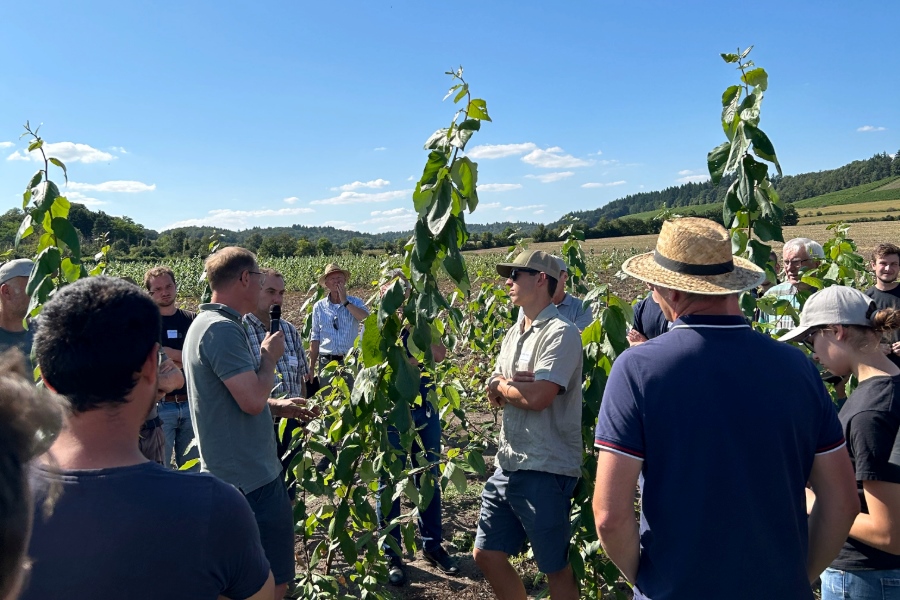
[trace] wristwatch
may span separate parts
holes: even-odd
[[[348,301],[347,299],[342,305],[343,307],[347,307],[350,303],[349,299]]]

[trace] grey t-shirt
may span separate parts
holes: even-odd
[[[506,334],[493,372],[512,380],[516,371],[528,370],[534,372],[535,380],[550,381],[560,386],[560,391],[549,407],[541,411],[524,410],[508,404],[504,407],[496,464],[505,470],[534,470],[575,477],[581,476],[582,446],[581,422],[582,410],[582,351],[581,336],[576,326],[560,316],[557,307],[551,303],[540,313],[527,330],[522,331],[522,324],[515,324]]]
[[[21,351],[24,356],[26,370],[29,374],[33,367],[30,359],[36,325],[33,321],[29,323],[29,328],[20,332],[13,332],[0,328],[0,352],[4,351],[15,346]]]
[[[249,340],[239,313],[223,304],[201,304],[199,314],[186,334],[183,351],[183,363],[187,384],[189,404],[200,453],[201,471],[208,472],[233,485],[246,494],[272,481],[280,475],[281,469],[272,428],[272,415],[267,405],[258,415],[249,415],[242,410],[224,383],[227,379],[249,371],[257,372],[258,366],[249,347]]]

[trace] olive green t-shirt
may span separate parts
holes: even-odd
[[[270,409],[266,406],[258,415],[246,414],[240,407],[224,383],[227,379],[249,371],[257,371],[259,367],[250,349],[248,337],[239,313],[223,304],[201,304],[199,313],[185,336],[183,351],[183,361],[193,426],[197,437],[202,471],[208,472],[233,485],[246,494],[272,481],[281,474],[281,465],[278,459]]]

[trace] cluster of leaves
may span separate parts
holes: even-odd
[[[770,139],[759,127],[761,102],[768,87],[768,76],[765,70],[746,58],[752,50],[752,46],[737,54],[721,54],[726,63],[735,64],[741,73],[740,84],[729,86],[722,95],[721,122],[727,141],[713,149],[707,157],[709,171],[713,184],[718,184],[726,174],[736,175],[725,195],[723,211],[723,222],[731,231],[734,254],[744,256],[766,270],[771,281],[775,280],[774,268],[769,259],[771,248],[766,242],[783,240],[781,229],[784,207],[768,176],[768,165],[758,159],[772,163],[781,176],[781,167]]]
[[[30,180],[23,194],[22,208],[24,215],[15,239],[16,248],[25,239],[34,234],[40,234],[34,259],[35,265],[30,275],[26,290],[30,297],[28,313],[32,318],[39,313],[43,305],[57,289],[80,278],[103,273],[106,266],[106,256],[110,246],[104,244],[94,258],[95,266],[89,271],[83,263],[79,235],[68,218],[71,206],[67,198],[61,195],[59,188],[50,178],[50,164],[60,168],[67,182],[67,172],[65,164],[57,158],[47,156],[44,147],[44,141],[38,134],[40,127],[32,129],[27,121],[22,137],[29,136],[33,138],[28,147],[28,152],[40,152],[44,167],[36,172]]]

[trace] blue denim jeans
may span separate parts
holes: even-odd
[[[437,464],[430,469],[434,480],[434,495],[426,508],[419,511],[418,526],[425,550],[431,552],[438,549],[442,542],[442,519],[440,487],[440,474]],[[413,454],[424,451],[427,461],[434,462],[439,459],[441,448],[441,428],[439,416],[432,406],[415,408],[411,411],[414,424],[418,431],[424,448],[420,448],[417,442],[412,445]],[[376,510],[381,519],[382,527],[401,514],[399,496],[392,504],[391,509],[386,518],[383,515],[380,493],[376,501]],[[392,426],[389,431],[389,439],[394,448],[400,449],[400,435]],[[390,531],[400,546],[401,540],[400,530],[398,526]],[[391,556],[395,553],[386,545],[384,550],[387,555]],[[405,461],[409,458],[403,454],[399,459]],[[416,476],[416,487],[419,488],[419,476]]]
[[[882,570],[862,570],[844,571],[828,568],[821,574],[821,584],[822,600],[838,600],[842,599],[863,600],[889,600],[900,599],[900,569]]]
[[[162,428],[165,439],[165,465],[169,466],[172,461],[173,451],[175,465],[179,468],[186,462],[195,458],[199,458],[199,453],[196,445],[185,455],[188,446],[194,438],[194,433],[188,402],[159,402],[158,411],[162,424]],[[200,467],[199,463],[188,469],[192,471],[199,471]]]

